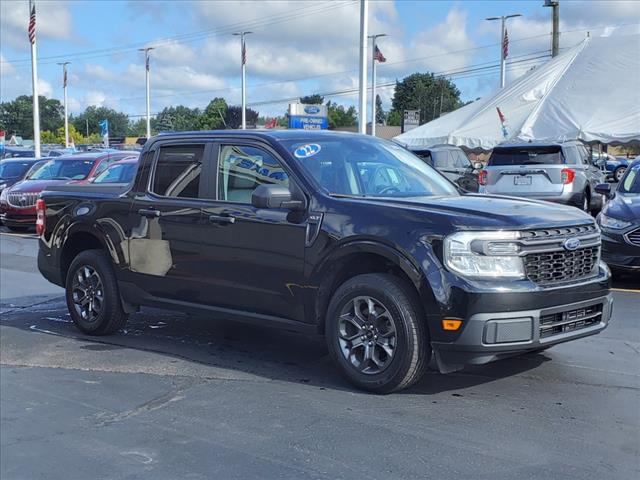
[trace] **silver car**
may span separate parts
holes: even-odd
[[[591,155],[583,144],[577,141],[549,143],[518,142],[514,143],[504,143],[494,148],[486,167],[479,175],[480,193],[487,193],[532,198],[571,205],[588,212],[600,211],[603,204],[602,196],[596,193],[595,186],[606,181],[605,174],[593,164]]]

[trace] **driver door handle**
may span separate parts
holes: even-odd
[[[149,218],[158,218],[161,216],[161,212],[159,210],[151,209],[138,209],[138,214],[144,217]]]

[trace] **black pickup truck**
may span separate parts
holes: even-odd
[[[165,134],[150,139],[145,145],[133,184],[118,186],[58,186],[44,192],[38,202],[39,269],[48,280],[65,288],[70,315],[80,331],[100,335],[115,333],[140,306],[154,306],[325,335],[330,355],[349,380],[359,387],[376,392],[389,392],[407,387],[420,378],[433,354],[440,372],[452,372],[468,364],[480,364],[598,333],[606,327],[612,312],[609,269],[600,260],[600,231],[590,216],[574,208],[536,201],[461,193],[446,178],[406,150],[390,142],[353,134],[298,131],[224,131]]]

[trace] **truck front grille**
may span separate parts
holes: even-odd
[[[26,193],[16,192],[10,192],[7,196],[7,200],[9,204],[15,207],[19,208],[23,208],[32,207],[36,205],[37,200],[39,196],[39,192],[30,192]]]
[[[567,332],[583,329],[600,323],[602,319],[603,305],[602,303],[567,311],[544,315],[540,319],[540,338],[545,338],[560,334]]]
[[[525,265],[527,277],[532,281],[543,286],[576,281],[591,276],[597,266],[600,255],[600,246],[595,246],[571,251],[557,251],[542,253],[536,253],[525,255]]]

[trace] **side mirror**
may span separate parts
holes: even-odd
[[[474,162],[473,165],[474,170],[482,170],[483,168],[483,164],[480,162]]]
[[[595,191],[600,194],[604,195],[608,198],[612,197],[611,196],[611,185],[607,183],[603,184],[599,184],[595,187]]]
[[[253,192],[251,199],[252,206],[258,208],[275,209],[304,210],[304,201],[295,199],[290,190],[286,186],[270,184],[272,185],[263,184],[258,186]]]

